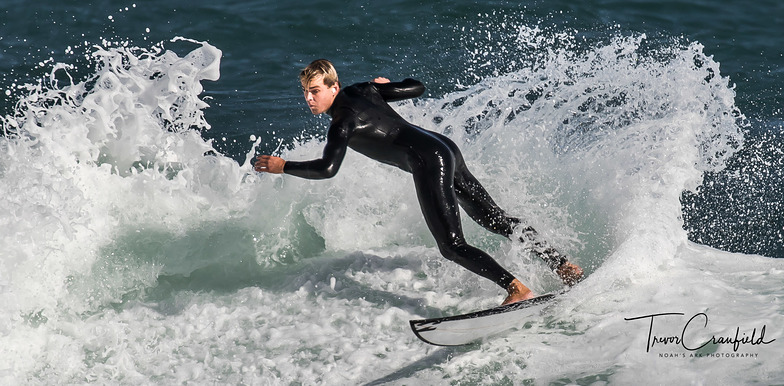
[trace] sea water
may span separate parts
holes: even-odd
[[[711,36],[639,0],[629,7],[604,0],[587,5],[490,2],[425,5],[403,0],[382,7],[359,2],[338,11],[341,20],[326,21],[331,4],[277,5],[242,1],[216,5],[183,3],[70,6],[57,3],[4,5],[3,134],[0,138],[0,345],[1,384],[659,384],[782,383],[784,313],[781,209],[777,203],[781,156],[780,68],[753,71],[745,61],[728,71],[699,38],[720,47],[722,27]],[[328,119],[308,116],[301,102],[295,72],[310,59],[332,57],[347,84],[377,75],[421,78],[430,88],[425,96],[393,105],[410,122],[450,136],[461,148],[472,171],[505,210],[521,218],[585,269],[588,278],[515,331],[463,348],[439,348],[421,343],[409,330],[408,319],[451,315],[493,306],[503,299],[503,290],[441,257],[422,219],[410,175],[350,152],[336,177],[318,182],[253,172],[252,161],[257,153],[274,153],[292,161],[320,157]],[[563,290],[555,276],[518,244],[487,232],[465,217],[464,226],[468,241],[487,251],[538,294]],[[775,52],[742,12],[723,20],[752,42],[737,43],[755,52]],[[683,0],[674,7],[693,24],[705,26],[724,5]],[[36,20],[34,31],[23,32],[17,19],[26,14]],[[767,16],[780,19],[782,6],[768,3]],[[51,41],[49,25],[63,33]]]

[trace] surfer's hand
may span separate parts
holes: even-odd
[[[390,81],[388,78],[382,77],[378,77],[373,80],[374,83],[384,84],[382,83],[390,83]]]
[[[258,157],[255,166],[255,170],[258,172],[265,172],[277,174],[283,173],[285,162],[282,158],[268,155],[262,155]]]

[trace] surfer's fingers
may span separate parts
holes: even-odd
[[[261,156],[257,156],[257,159],[254,166],[257,171],[265,171],[268,169],[269,165],[270,156],[268,155],[259,155]]]

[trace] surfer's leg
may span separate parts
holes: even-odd
[[[495,203],[490,195],[481,184],[470,172],[461,159],[458,163],[457,169],[455,175],[455,191],[461,206],[466,213],[477,223],[489,231],[507,237],[511,236],[515,227],[520,223],[519,219],[508,215]]]
[[[495,203],[490,195],[477,179],[471,174],[466,165],[460,150],[455,143],[445,136],[440,136],[444,142],[450,149],[454,155],[455,163],[455,173],[454,177],[455,189],[459,204],[470,218],[489,231],[507,237],[511,236],[515,227],[520,223],[519,219],[509,216]]]
[[[462,229],[457,200],[454,189],[454,155],[448,152],[439,151],[436,155],[434,160],[427,161],[421,160],[412,163],[412,173],[420,206],[426,221],[427,225],[434,237],[442,255],[469,270],[496,283],[504,289],[509,290],[510,284],[515,280],[514,276],[501,266],[489,255],[483,251],[468,244],[465,240]]]
[[[533,227],[528,226],[523,229],[519,240],[530,250],[537,254],[548,266],[552,270],[560,277],[565,284],[572,286],[583,279],[583,271],[580,267],[573,263],[569,262],[566,256],[560,253],[546,241],[540,238]]]
[[[455,190],[461,206],[472,219],[490,231],[510,238],[513,231],[521,222],[518,218],[508,216],[494,201],[478,180],[471,174],[458,151],[456,155]],[[580,267],[568,261],[568,259],[545,241],[540,238],[534,228],[527,226],[523,230],[520,239],[528,249],[537,254],[562,280],[566,285],[574,285],[583,278],[583,272]]]
[[[488,230],[506,237],[511,237],[515,228],[521,224],[521,220],[515,217],[510,216],[498,206],[480,182],[475,178],[466,165],[460,150],[454,142],[442,135],[436,134],[450,149],[454,156],[454,190],[460,205],[467,214],[476,222]],[[568,261],[568,259],[545,241],[538,237],[537,232],[531,227],[527,225],[519,239],[527,248],[537,254],[562,280],[566,285],[573,285],[582,279],[583,273],[580,267]]]

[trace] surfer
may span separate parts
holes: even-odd
[[[264,155],[259,156],[255,164],[256,172],[283,173],[309,179],[323,179],[332,177],[338,172],[348,147],[377,161],[397,167],[412,174],[419,203],[427,225],[435,239],[442,255],[471,271],[494,282],[509,293],[503,304],[534,298],[532,291],[483,251],[467,243],[463,234],[458,205],[475,221],[491,232],[510,237],[521,221],[506,214],[493,200],[476,178],[470,173],[456,144],[445,136],[416,126],[406,121],[389,106],[388,102],[417,97],[424,93],[424,84],[410,78],[396,83],[380,77],[370,82],[358,83],[342,89],[335,68],[329,61],[321,59],[313,62],[300,72],[299,77],[307,104],[313,114],[327,113],[332,119],[321,158],[308,161],[286,161],[279,157]],[[542,258],[560,277],[565,284],[572,285],[582,279],[582,269],[569,261],[537,236],[534,228],[526,227],[519,238]]]

